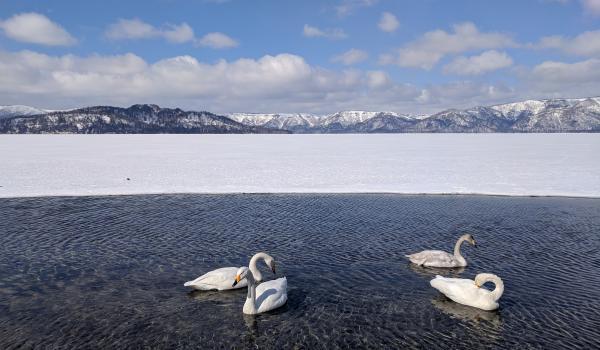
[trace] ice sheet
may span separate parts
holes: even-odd
[[[439,194],[443,193],[521,195],[550,195],[600,197],[600,134],[420,134],[364,135],[0,135],[0,197],[67,195],[101,195],[157,193],[214,193],[363,192],[418,193]]]

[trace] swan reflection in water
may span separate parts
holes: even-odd
[[[460,274],[464,272],[466,268],[465,267],[447,268],[425,267],[417,265],[411,263],[408,265],[411,270],[421,276],[426,277],[434,277],[438,275],[449,277],[460,277]]]
[[[442,295],[440,295],[431,301],[435,308],[452,317],[464,321],[471,322],[477,324],[484,322],[493,328],[499,328],[502,324],[502,320],[498,311],[486,311],[473,307],[460,304],[453,301]]]
[[[231,305],[239,303],[240,296],[245,295],[246,291],[242,289],[239,290],[231,290],[226,292],[215,290],[208,291],[194,290],[188,292],[187,297],[197,302],[210,302],[219,304],[224,305]]]

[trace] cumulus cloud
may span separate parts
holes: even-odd
[[[223,33],[217,32],[209,33],[200,38],[196,38],[193,28],[184,22],[178,25],[172,24],[166,24],[160,28],[156,27],[141,20],[135,19],[120,19],[108,27],[105,33],[106,37],[112,40],[130,40],[143,39],[162,38],[172,43],[180,43],[193,42],[200,46],[210,47],[216,49],[229,48],[238,46],[238,42],[232,38]]]
[[[339,4],[335,6],[335,11],[338,17],[344,17],[349,15],[353,13],[357,10],[364,7],[369,7],[375,5],[379,0],[342,0]]]
[[[489,49],[516,46],[516,44],[511,37],[503,33],[489,32],[480,32],[474,23],[467,22],[453,25],[453,32],[448,32],[441,30],[429,31],[416,40],[399,49],[393,54],[382,55],[379,61],[383,64],[396,64],[403,67],[415,67],[425,69],[431,69],[445,56],[451,54],[456,54],[472,50]]]
[[[53,46],[66,46],[76,44],[76,39],[72,36],[62,27],[45,16],[41,14],[30,12],[32,13],[24,13],[15,15],[3,21],[0,20],[0,27],[6,36],[14,40],[22,42]]]
[[[587,60],[571,63],[552,61],[546,61],[534,67],[530,73],[524,77],[526,82],[534,89],[548,96],[564,97],[597,95],[600,90],[600,59],[593,58]]]
[[[302,112],[325,113],[346,109],[387,110],[402,112],[434,112],[449,108],[462,108],[500,103],[521,99],[560,96],[586,96],[600,90],[600,60],[593,58],[585,61],[570,63],[547,61],[524,73],[521,79],[522,83],[511,86],[499,82],[457,81],[443,84],[417,85],[395,81],[383,70],[364,71],[352,69],[336,71],[309,64],[303,57],[291,54],[268,55],[258,58],[243,58],[231,61],[221,60],[211,63],[203,62],[192,56],[184,55],[148,62],[135,54],[78,56],[74,55],[51,55],[30,51],[9,52],[0,50],[0,94],[5,104],[35,104],[49,108],[66,108],[102,104],[126,106],[136,103],[151,103],[194,110],[207,110],[219,113],[238,111],[271,112]]]
[[[489,86],[469,85],[417,87],[411,84],[394,82],[385,72],[352,70],[333,71],[311,65],[302,57],[290,54],[269,55],[256,59],[245,58],[232,61],[220,60],[214,63],[202,62],[191,56],[177,56],[149,63],[135,54],[108,56],[93,55],[84,57],[74,55],[54,56],[30,51],[10,52],[0,51],[0,90],[4,103],[27,104],[33,101],[48,108],[63,108],[98,104],[127,105],[143,102],[223,113],[232,111],[305,112],[323,113],[347,109],[392,110],[403,112],[435,111],[449,107],[464,107],[489,101],[502,95]]]
[[[200,39],[198,41],[198,45],[205,46],[217,49],[236,47],[240,44],[235,40],[225,34],[218,32],[212,32],[214,33],[209,33],[205,35]]]
[[[388,87],[393,85],[392,81],[386,72],[378,70],[376,71],[371,71],[367,72],[367,82],[368,86],[372,89],[379,89]]]
[[[294,110],[291,106],[295,106],[296,110],[309,110],[323,107],[330,101],[351,95],[365,85],[364,74],[354,71],[334,72],[309,65],[302,57],[290,54],[268,55],[258,59],[241,59],[229,62],[224,60],[211,64],[201,62],[190,56],[178,56],[149,63],[134,54],[111,56],[95,56],[81,57],[72,55],[54,56],[29,51],[13,52],[0,52],[0,92],[7,101],[24,102],[35,100],[39,103],[72,103],[76,105],[95,104],[130,104],[142,101],[148,101],[220,111],[236,108],[243,110],[255,110],[261,106]]]
[[[194,40],[194,31],[187,23],[183,23],[179,25],[167,25],[167,29],[162,30],[162,36],[168,41],[176,43],[182,43]]]
[[[513,64],[512,58],[504,52],[499,52],[495,50],[491,50],[480,53],[482,54],[468,57],[462,56],[456,58],[450,63],[444,66],[444,72],[447,73],[461,75],[478,75],[493,71],[510,66]]]
[[[342,29],[336,28],[322,30],[317,27],[311,26],[305,23],[303,30],[303,35],[306,37],[322,37],[330,39],[343,39],[347,37],[346,33]]]
[[[105,33],[106,37],[113,40],[138,39],[163,38],[170,42],[177,43],[182,43],[194,40],[194,30],[185,22],[178,25],[167,24],[162,28],[157,28],[139,19],[120,19],[108,27]]]
[[[387,32],[394,32],[399,26],[399,22],[396,16],[393,14],[389,12],[384,12],[381,17],[379,23],[378,21],[378,26],[382,31]]]
[[[596,16],[600,16],[600,0],[578,0],[582,7],[584,14],[594,17]],[[571,0],[544,0],[547,2],[553,2],[555,3],[566,4],[574,2]]]
[[[582,0],[582,5],[585,12],[586,13],[593,16],[600,16],[600,0]]]
[[[537,48],[548,49],[557,49],[572,55],[585,56],[600,56],[600,30],[588,31],[580,34],[574,37],[554,36],[543,37],[536,46]]]
[[[337,62],[341,63],[345,65],[352,65],[366,60],[369,56],[367,52],[357,49],[353,48],[345,52],[332,58],[332,62]]]

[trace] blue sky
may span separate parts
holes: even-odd
[[[409,113],[428,113],[447,108],[500,103],[532,98],[597,96],[600,91],[600,0],[447,1],[443,0],[404,1],[382,0],[283,1],[250,0],[56,1],[0,1],[0,104],[24,104],[48,108],[69,108],[93,104],[129,105],[135,103],[155,103],[165,106],[226,112],[301,112],[326,113],[344,109],[387,110]]]

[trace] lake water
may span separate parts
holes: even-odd
[[[162,195],[1,199],[0,208],[0,349],[32,348],[296,348],[498,348],[588,349],[600,347],[600,199],[465,196],[414,196],[370,194],[240,195]],[[410,266],[402,255],[428,248],[452,249],[457,237],[465,231],[474,234],[479,247],[463,246],[463,252],[470,264],[464,271],[452,271],[445,274],[473,278],[478,272],[493,272],[503,278],[506,288],[497,312],[485,312],[452,303],[428,285],[435,272]],[[245,265],[252,254],[263,249],[275,257],[279,275],[288,277],[289,299],[286,306],[276,311],[254,317],[241,314],[246,290],[223,292],[190,292],[182,283],[216,267]]]

